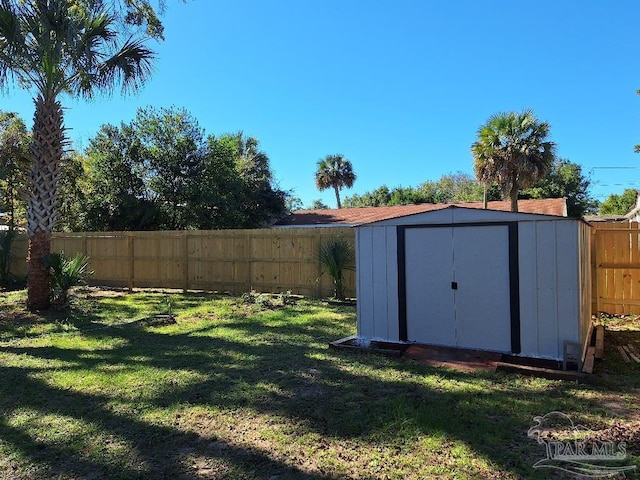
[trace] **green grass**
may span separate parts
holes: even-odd
[[[0,296],[0,479],[114,479],[151,478],[193,479],[448,478],[565,478],[553,471],[533,470],[532,465],[545,456],[545,448],[526,436],[534,416],[559,409],[595,431],[615,424],[637,425],[640,415],[637,399],[640,364],[624,364],[611,348],[597,386],[514,375],[448,370],[370,354],[354,354],[328,349],[328,342],[355,333],[355,309],[301,300],[294,306],[271,309],[245,304],[240,298],[199,294],[170,294],[176,325],[151,326],[140,320],[166,311],[165,293],[144,291],[133,293],[87,289],[79,291],[73,307],[40,316],[24,312],[24,291]],[[634,322],[608,325],[607,342],[640,342]],[[637,463],[640,446],[629,445]]]

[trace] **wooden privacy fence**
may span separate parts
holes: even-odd
[[[95,273],[92,282],[96,284],[129,287],[155,287],[225,291],[240,293],[252,290],[277,293],[289,290],[297,294],[322,297],[332,295],[332,282],[327,274],[320,278],[321,267],[316,257],[321,243],[338,235],[354,241],[355,234],[353,228],[310,228],[306,229],[274,229],[206,231],[54,233],[52,249],[72,255],[79,251],[89,256]],[[640,230],[637,223],[604,223],[592,223],[591,238],[592,311],[616,314],[640,314]],[[27,246],[26,238],[22,236],[15,240],[12,273],[23,277],[27,270],[25,261]],[[348,296],[355,296],[355,273],[348,270],[345,281]]]
[[[94,284],[133,288],[140,287],[173,288],[241,293],[252,290],[276,293],[290,291],[296,294],[323,297],[333,295],[332,278],[327,274],[320,276],[322,268],[316,257],[321,243],[340,235],[354,242],[355,236],[353,228],[272,229],[197,231],[56,233],[53,237],[52,251],[64,252],[68,257],[80,252],[90,257],[90,266],[95,272],[90,282]],[[13,264],[12,273],[26,275],[26,239],[21,238],[15,242],[16,259]],[[355,272],[351,270],[345,273],[346,296],[355,297]]]
[[[604,312],[612,314],[640,314],[640,231],[637,223],[594,223],[592,225],[592,304],[592,313]]]

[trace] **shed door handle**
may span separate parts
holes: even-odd
[[[451,287],[453,290],[457,290],[458,289],[458,285],[457,282],[451,282]]]

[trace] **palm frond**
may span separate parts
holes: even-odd
[[[111,92],[121,82],[123,91],[130,91],[140,87],[151,74],[154,55],[150,49],[144,46],[146,39],[130,37],[120,43],[117,29],[120,25],[115,15],[104,8],[103,2],[90,2],[81,5],[66,1],[18,0],[0,0],[0,86],[6,86],[9,76],[14,76],[26,87],[34,87],[45,97],[54,98],[61,92],[91,98],[96,90]]]
[[[89,258],[79,253],[69,260],[63,253],[49,253],[45,258],[45,262],[44,267],[50,271],[52,282],[52,303],[61,304],[67,303],[68,293],[71,287],[84,283],[94,272],[89,269]]]
[[[550,128],[548,122],[540,122],[535,116],[532,110],[525,110],[520,113],[512,112],[496,114],[490,117],[486,124],[482,125],[477,132],[477,141],[472,145],[471,150],[474,157],[474,171],[478,180],[484,183],[494,182],[498,183],[505,194],[511,192],[515,184],[519,188],[526,188],[544,176],[549,172],[555,156],[555,143],[546,140],[549,134]]]
[[[353,171],[352,165],[350,161],[345,159],[343,155],[339,154],[327,155],[325,158],[318,161],[315,179],[316,186],[321,190],[333,188],[351,187],[356,179],[356,175]]]
[[[103,89],[107,90],[117,83],[121,83],[123,92],[128,92],[136,89],[142,85],[151,75],[153,71],[153,63],[155,56],[153,52],[144,46],[144,40],[130,38],[120,50],[101,64],[96,77],[99,86]]]
[[[341,237],[337,237],[321,245],[318,255],[318,259],[323,268],[320,274],[328,273],[332,278],[334,282],[334,294],[336,298],[344,298],[343,275],[343,271],[348,270],[354,270],[353,262],[355,258],[355,251],[353,245],[347,240]]]

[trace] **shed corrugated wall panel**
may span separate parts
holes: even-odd
[[[538,316],[537,320],[539,340],[539,356],[546,357],[559,358],[558,343],[558,333],[557,316],[558,312],[557,291],[556,247],[555,222],[544,222],[536,222],[537,262],[536,268],[537,274],[536,290],[538,306]]]
[[[380,259],[387,259],[386,236],[386,229],[383,227],[374,227],[372,230],[372,253],[373,275],[373,291],[374,307],[373,311],[374,333],[374,337],[387,338],[388,329],[387,306],[388,305],[387,296],[388,291],[387,284],[387,271],[389,267],[388,260],[380,261]],[[378,261],[373,261],[373,259],[378,259]],[[397,289],[395,293],[397,296]]]
[[[537,251],[536,222],[520,222],[519,227],[519,259],[520,287],[521,351],[522,355],[539,356],[539,340],[537,319],[538,313],[537,294]]]
[[[579,252],[579,242],[577,225],[573,222],[555,222],[556,234],[557,301],[558,343],[558,349],[561,354],[564,340],[575,342],[580,342],[580,286],[578,256]]]
[[[357,295],[358,300],[357,304],[358,314],[358,335],[365,337],[374,337],[374,304],[373,287],[374,283],[373,272],[373,266],[374,262],[373,253],[373,229],[369,228],[357,229],[357,270],[358,274],[357,283]]]
[[[589,327],[592,321],[592,286],[593,276],[591,270],[592,266],[591,247],[591,227],[585,223],[579,223],[579,260],[580,264],[579,269],[579,278],[581,287],[580,332],[580,341],[585,342]]]
[[[397,257],[397,236],[395,227],[385,227],[387,276],[386,281],[387,289],[386,293],[387,301],[387,338],[395,341],[399,340],[398,296],[398,280]]]

